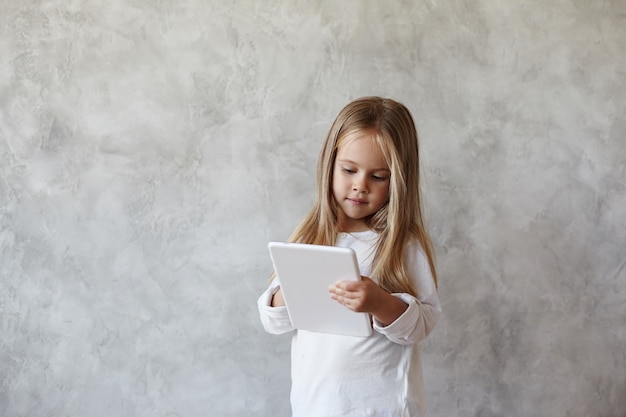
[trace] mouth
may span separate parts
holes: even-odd
[[[347,201],[351,204],[357,206],[368,204],[366,200],[350,198],[347,198]]]

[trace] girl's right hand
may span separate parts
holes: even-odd
[[[283,298],[282,290],[279,288],[272,298],[271,302],[271,306],[274,307],[280,307],[285,306],[284,296]]]

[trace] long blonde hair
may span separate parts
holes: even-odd
[[[337,223],[338,206],[333,196],[333,170],[337,153],[344,138],[357,131],[365,130],[373,132],[391,172],[388,203],[367,219],[369,227],[379,234],[371,275],[377,279],[379,286],[389,292],[404,292],[416,295],[416,290],[408,276],[405,259],[408,245],[417,240],[425,252],[433,276],[437,285],[433,245],[423,223],[420,195],[420,173],[417,131],[410,112],[404,105],[394,100],[377,97],[364,97],[351,102],[341,110],[329,130],[320,153],[317,169],[317,197],[314,206],[288,239],[293,242],[333,246],[338,236]]]

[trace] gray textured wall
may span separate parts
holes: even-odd
[[[437,248],[444,316],[439,328],[424,345],[425,375],[432,416],[626,416],[626,2],[566,0],[514,2],[481,0],[421,1],[124,1],[2,0],[0,12],[0,416],[275,416],[288,414],[289,338],[263,334],[254,302],[271,273],[266,241],[285,238],[311,204],[314,192],[314,167],[318,149],[333,117],[348,100],[372,93],[404,101],[414,113],[422,141],[426,211]]]

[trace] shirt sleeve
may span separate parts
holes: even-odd
[[[260,316],[261,322],[266,332],[273,334],[283,334],[295,329],[292,324],[286,306],[276,307],[271,307],[271,301],[274,295],[280,289],[280,284],[277,276],[271,283],[268,289],[262,293],[257,302]]]
[[[403,345],[408,345],[420,342],[426,338],[438,323],[441,313],[441,308],[437,291],[427,258],[421,247],[410,245],[408,256],[408,270],[417,291],[417,297],[404,293],[396,293],[392,295],[404,301],[408,306],[404,313],[392,323],[386,326],[373,318],[373,328],[393,342]]]

